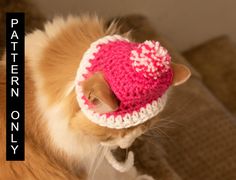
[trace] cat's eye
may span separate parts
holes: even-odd
[[[100,102],[100,100],[92,94],[92,91],[90,91],[88,96],[88,100],[94,105],[98,105]]]

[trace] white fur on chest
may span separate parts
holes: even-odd
[[[87,166],[93,158],[93,156],[96,152],[97,148],[98,150],[99,145],[94,143],[89,140],[84,136],[81,134],[76,134],[70,129],[69,124],[69,117],[66,116],[63,112],[63,108],[64,107],[59,104],[55,105],[50,108],[44,109],[46,102],[46,97],[45,99],[41,98],[44,96],[38,96],[41,97],[38,101],[44,116],[43,120],[46,121],[43,123],[46,123],[49,135],[49,139],[50,139],[52,143],[54,148],[59,150],[55,152],[61,152],[63,153],[74,161],[78,161],[82,166]]]
[[[57,150],[54,152],[62,152],[74,161],[78,161],[78,170],[81,168],[85,168],[88,174],[88,180],[138,180],[139,176],[134,166],[127,172],[122,173],[113,168],[107,161],[104,154],[102,155],[97,152],[101,149],[101,145],[90,141],[83,136],[76,135],[70,131],[68,123],[69,119],[64,115],[60,105],[56,105],[51,108],[47,109],[40,109],[44,111],[44,120],[48,127],[49,136],[49,140],[51,140],[54,146]],[[114,142],[114,146],[117,143],[124,147],[128,147],[134,141],[130,140],[138,136],[140,132],[135,133],[130,135],[123,139],[124,141],[123,143],[120,139],[119,142]],[[40,98],[40,105],[44,104],[46,99]],[[100,156],[102,156],[99,162],[93,161]],[[95,168],[91,172],[91,167]],[[111,148],[109,147],[105,147],[106,149]],[[146,180],[152,180],[151,178]],[[44,105],[40,108],[45,107]],[[93,164],[96,162],[97,164]],[[60,153],[57,154],[60,155]]]

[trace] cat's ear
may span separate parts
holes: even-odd
[[[190,69],[186,66],[181,64],[171,63],[171,66],[173,70],[173,80],[172,84],[173,86],[177,86],[181,84],[182,84],[188,80],[191,75],[191,73]]]
[[[118,109],[119,103],[117,99],[107,83],[104,78],[102,74],[103,73],[96,73],[92,75],[82,83],[82,88],[85,95],[92,105],[92,107],[95,112],[102,113],[112,112]]]

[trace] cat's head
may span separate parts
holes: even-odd
[[[158,122],[158,117],[153,117],[146,121],[135,126],[131,126],[127,128],[113,128],[101,126],[91,121],[82,111],[77,101],[75,88],[74,84],[78,67],[86,51],[93,42],[105,36],[109,35],[118,34],[118,29],[113,24],[107,29],[103,22],[97,18],[85,17],[80,18],[70,17],[65,20],[61,18],[57,18],[45,25],[45,31],[36,31],[26,37],[26,54],[27,62],[30,68],[35,85],[37,101],[41,110],[49,120],[48,121],[50,131],[56,132],[60,138],[70,141],[63,136],[63,132],[70,134],[74,137],[78,136],[82,134],[105,146],[119,146],[122,148],[128,148],[136,138],[146,131],[153,125]],[[111,113],[116,111],[119,107],[119,100],[114,93],[105,79],[103,73],[98,72],[91,75],[81,83],[82,91],[90,103],[93,104],[94,111],[101,113]],[[172,63],[170,66],[173,72],[172,86],[181,84],[189,78],[190,72],[186,66]],[[120,35],[128,38],[130,38],[126,35]]]

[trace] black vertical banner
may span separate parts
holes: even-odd
[[[25,126],[24,117],[24,85],[25,87],[24,80],[24,45],[24,13],[6,13],[6,74],[6,133],[6,160],[12,161],[16,160],[21,161],[19,160],[24,160],[25,156],[24,136],[24,124]]]

